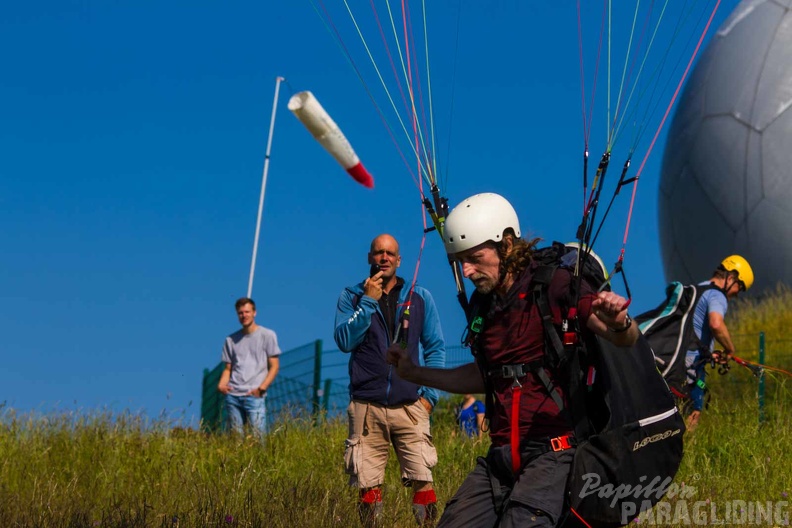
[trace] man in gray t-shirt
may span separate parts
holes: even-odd
[[[225,395],[225,405],[228,429],[242,433],[243,424],[248,424],[263,435],[267,432],[265,397],[267,390],[274,380],[279,369],[279,357],[281,353],[275,332],[255,323],[256,309],[254,300],[247,298],[240,298],[235,304],[237,315],[242,328],[227,337],[223,345],[222,360],[226,365],[218,384],[218,390]]]

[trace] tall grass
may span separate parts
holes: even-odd
[[[0,526],[141,526],[181,527],[192,526],[323,526],[344,527],[356,524],[356,491],[348,487],[341,463],[347,424],[339,418],[323,421],[317,426],[308,416],[279,423],[263,443],[253,436],[215,435],[180,429],[166,429],[139,416],[99,414],[85,418],[66,415],[32,419],[6,410],[0,428]],[[440,459],[436,473],[438,498],[444,503],[472,467],[476,456],[485,452],[487,446],[452,435],[454,425],[450,403],[442,404],[435,415],[435,434]],[[401,487],[396,461],[391,459],[387,472],[385,526],[411,526],[411,491]]]
[[[344,527],[357,525],[356,490],[349,488],[342,464],[346,425],[344,417],[316,421],[309,417],[292,418],[274,423],[270,434],[263,443],[253,436],[214,435],[173,427],[167,420],[151,421],[140,415],[97,412],[93,415],[55,414],[39,417],[20,415],[10,409],[0,409],[0,527],[303,527]],[[792,443],[791,399],[787,379],[776,378],[769,386],[767,419],[760,424],[755,380],[746,369],[735,369],[726,376],[710,376],[713,397],[696,432],[687,435],[684,460],[676,482],[685,487],[690,500],[720,503],[737,499],[747,501],[781,501],[792,492],[792,458],[787,452]],[[433,435],[440,459],[434,473],[439,505],[446,503],[489,444],[456,436],[452,402],[444,399],[433,414]],[[751,334],[763,330],[780,343],[787,337],[785,320],[792,314],[792,292],[783,288],[764,300],[741,303],[728,321],[733,334]],[[385,486],[385,526],[414,526],[410,505],[412,491],[401,486],[395,456],[390,459]]]
[[[761,332],[780,340],[792,340],[790,333],[792,325],[792,289],[788,286],[779,283],[775,289],[759,297],[751,297],[739,298],[729,310],[728,317],[728,325],[731,332],[737,334],[757,334]]]

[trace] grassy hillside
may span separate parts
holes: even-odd
[[[792,327],[792,289],[780,284],[775,290],[760,298],[740,298],[735,302],[727,315],[728,319],[728,326],[733,334],[756,334],[763,331],[768,335],[780,340],[787,339],[792,340],[788,330]]]
[[[11,409],[0,410],[0,526],[85,527],[103,526],[180,527],[202,526],[339,527],[356,526],[355,491],[347,487],[342,462],[346,426],[344,418],[314,424],[308,417],[277,424],[263,445],[251,437],[217,436],[168,427],[165,423],[151,423],[138,416],[99,414],[92,416],[55,415],[35,419],[18,415]],[[735,366],[726,376],[710,375],[713,397],[698,429],[686,438],[686,454],[677,481],[686,491],[686,504],[670,497],[667,508],[689,507],[693,500],[717,505],[720,512],[727,503],[742,508],[747,502],[785,501],[792,490],[792,460],[787,451],[792,442],[790,381],[782,376],[768,377],[765,421],[760,423],[756,380],[748,370]],[[792,314],[792,291],[781,289],[762,300],[741,302],[729,316],[730,327],[738,340],[738,353],[748,359],[757,358],[759,329],[767,333],[768,356],[776,359],[775,365],[789,369],[792,348],[786,346],[786,333]],[[435,477],[440,505],[447,501],[474,465],[475,457],[486,452],[487,442],[476,442],[454,435],[453,402],[444,400],[435,411],[433,433],[439,456]],[[391,459],[385,493],[386,515],[384,526],[414,526],[410,511],[410,491],[401,487],[395,460]],[[641,524],[679,525],[659,512]]]

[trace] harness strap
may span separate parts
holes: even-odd
[[[529,372],[534,374],[542,383],[546,391],[562,413],[564,412],[565,406],[563,399],[558,394],[545,366],[544,360],[541,359],[522,364],[512,364],[502,365],[492,368],[487,371],[488,377],[514,378],[516,384],[518,378],[524,377]],[[513,397],[513,402],[512,407],[514,407],[515,398]]]
[[[531,364],[507,364],[489,370],[487,378],[497,377],[506,378],[513,378],[512,391],[512,395],[510,437],[510,442],[512,466],[512,471],[515,475],[518,474],[521,464],[519,426],[520,404],[522,392],[522,385],[518,379],[525,377],[531,369]]]
[[[522,392],[522,386],[515,376],[512,388],[512,408],[510,440],[512,459],[512,470],[515,475],[518,474],[521,465],[521,461],[519,445],[520,444],[519,425],[520,400]]]
[[[500,517],[505,502],[509,497],[511,493],[511,489],[506,493],[503,492],[500,482],[492,469],[492,463],[486,458],[482,457],[478,460],[483,460],[485,465],[490,482],[491,489],[493,496],[493,501],[497,515]]]
[[[537,362],[522,364],[508,364],[493,368],[488,371],[489,377],[513,378],[512,393],[510,439],[512,466],[512,470],[515,475],[518,473],[521,465],[519,424],[520,408],[520,403],[522,392],[522,385],[519,380],[531,372]]]
[[[543,384],[551,397],[562,412],[564,408],[564,402],[557,392],[544,366],[542,359],[522,364],[506,364],[487,370],[488,377],[513,378],[511,414],[510,440],[512,459],[512,469],[514,474],[518,473],[521,466],[519,421],[520,415],[520,403],[522,392],[522,383],[518,380],[525,377],[530,372],[535,374]],[[555,444],[552,444],[553,450],[557,450]],[[565,444],[569,449],[569,442]]]
[[[547,295],[548,289],[555,271],[556,267],[545,265],[538,267],[532,279],[533,287],[533,297],[541,318],[546,338],[549,342],[550,346],[546,351],[552,366],[558,366],[565,357],[565,348],[554,326],[552,313]]]
[[[579,335],[576,302],[568,307],[568,312],[562,323],[563,343],[553,323],[552,313],[547,294],[555,268],[551,266],[540,266],[541,273],[534,278],[533,296],[542,320],[546,343],[546,353],[551,367],[558,368],[565,364],[570,374],[570,385],[566,392],[570,408],[566,408],[544,372],[537,373],[562,414],[573,427],[576,435],[580,438],[587,438],[590,433],[590,426],[586,417],[586,402],[587,391],[592,389],[594,371],[589,369],[587,380],[581,379],[581,354],[585,354],[585,346]]]
[[[468,307],[468,323],[462,338],[462,345],[469,347],[475,359],[483,378],[485,386],[485,418],[488,424],[491,422],[494,405],[494,394],[491,379],[488,373],[488,367],[486,359],[479,349],[479,336],[483,329],[484,320],[480,313],[486,313],[488,304],[484,307],[479,303],[473,303],[471,298],[471,302]]]
[[[571,448],[576,445],[575,441],[574,436],[570,435],[567,435],[558,437],[550,439],[550,445],[553,451],[556,452],[566,450]]]
[[[509,482],[504,483],[500,481],[496,473],[493,469],[493,460],[489,455],[486,457],[479,457],[479,463],[483,463],[486,468],[493,496],[493,503],[495,507],[495,511],[499,518],[503,511],[505,505],[510,497],[522,464],[513,473],[513,479]],[[530,441],[531,447],[522,451],[522,458],[526,464],[548,452],[553,451],[557,452],[576,447],[577,443],[573,435],[567,435],[554,438]],[[518,457],[512,456],[512,460]]]
[[[548,392],[551,398],[557,405],[561,413],[565,413],[565,408],[563,399],[561,398],[556,390],[554,385],[549,377],[545,368],[541,366],[536,372],[536,374]]]

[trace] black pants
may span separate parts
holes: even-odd
[[[551,450],[538,455],[523,457],[524,466],[515,481],[511,468],[510,446],[491,448],[486,457],[478,458],[476,467],[468,476],[454,496],[447,504],[437,528],[469,527],[474,528],[543,528],[556,526],[564,510],[564,498],[567,481],[575,448],[555,452]],[[529,454],[532,447],[528,446]]]

